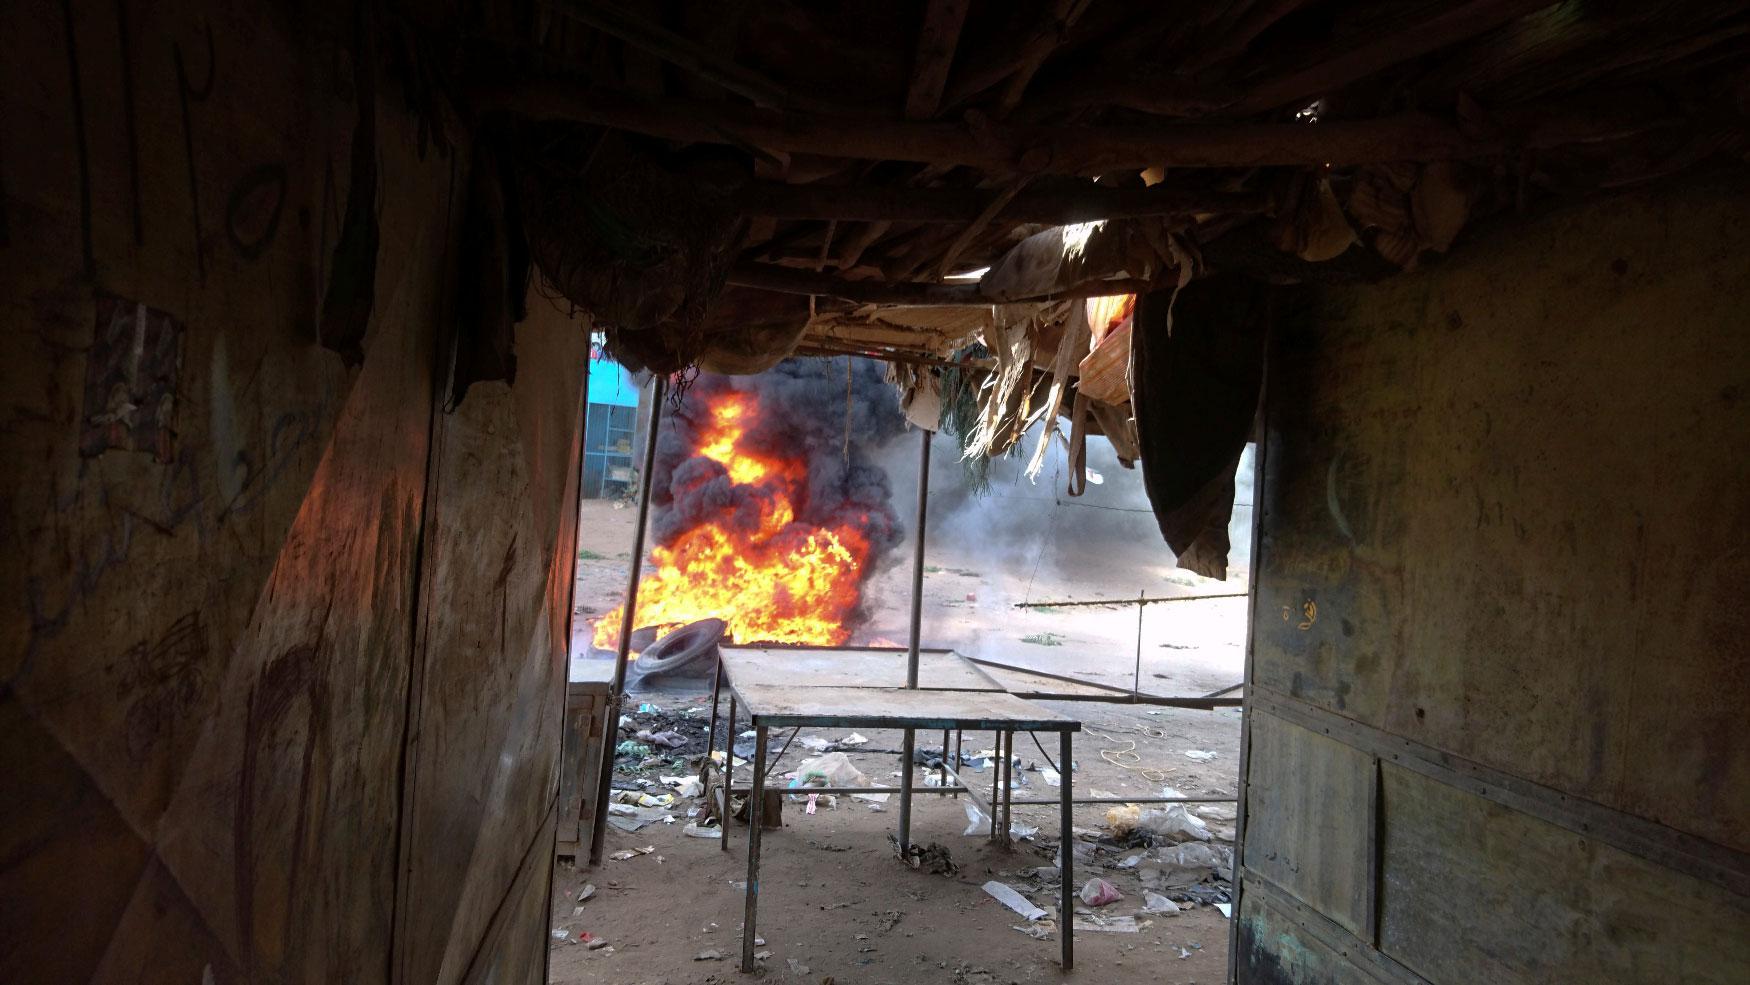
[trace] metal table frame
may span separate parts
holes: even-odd
[[[813,712],[803,708],[779,712],[761,711],[757,692],[754,701],[736,685],[720,655],[713,679],[711,723],[707,735],[706,762],[713,756],[719,704],[726,689],[729,701],[722,784],[717,785],[712,805],[722,822],[720,850],[729,850],[728,823],[732,794],[746,792],[748,799],[748,855],[741,970],[753,972],[759,891],[763,811],[767,781],[788,748],[789,742],[769,764],[767,758],[772,728],[793,728],[791,739],[803,727],[842,728],[903,728],[908,739],[900,788],[843,788],[843,792],[899,792],[901,802],[899,846],[903,854],[910,848],[910,797],[919,790],[913,786],[912,738],[918,728],[943,731],[942,772],[956,781],[956,786],[924,787],[921,792],[938,795],[968,794],[991,818],[991,837],[1003,844],[1009,843],[1012,818],[1012,778],[1013,736],[1018,731],[1058,731],[1061,763],[1073,763],[1073,736],[1081,724],[1040,708],[1036,716],[963,714],[940,711],[910,714],[890,708],[879,713]],[[1073,969],[1074,939],[1074,908],[1072,786],[1066,773],[1059,795],[1060,830],[1059,853],[1061,870],[1059,927],[1062,969]],[[959,734],[967,730],[996,732],[1000,765],[993,763],[992,799],[986,804],[949,764],[949,734],[956,734],[954,762],[958,766]],[[746,708],[756,736],[750,786],[734,788],[736,719],[740,709]],[[908,695],[942,695],[965,689],[838,687],[820,689],[821,693],[863,691],[885,702],[914,702]],[[1025,705],[994,684],[991,688],[977,688],[977,695],[1002,695],[1004,701]],[[809,788],[809,792],[840,792],[841,788]]]

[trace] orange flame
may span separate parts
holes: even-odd
[[[730,391],[711,398],[709,423],[695,453],[723,465],[734,485],[757,487],[762,501],[759,529],[749,536],[713,520],[692,528],[671,544],[652,549],[650,568],[639,584],[635,627],[657,626],[659,637],[688,623],[711,616],[726,621],[728,637],[736,641],[838,645],[850,638],[846,622],[859,601],[862,570],[870,548],[866,536],[854,526],[818,527],[796,522],[794,498],[807,474],[805,461],[757,455],[739,447],[747,428],[759,411],[756,397],[748,392]],[[594,625],[593,645],[604,650],[616,647],[624,615],[623,605],[600,618]]]

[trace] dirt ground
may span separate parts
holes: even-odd
[[[808,816],[801,802],[786,803],[783,827],[764,836],[759,925],[760,976],[786,982],[998,983],[1061,980],[1057,932],[1040,941],[1015,928],[1024,922],[980,889],[988,879],[1004,881],[1043,907],[1056,903],[1056,887],[1035,878],[1055,853],[1056,807],[1015,807],[1015,821],[1042,829],[1036,839],[1000,849],[983,832],[968,836],[965,800],[935,795],[915,799],[913,841],[944,845],[960,868],[952,877],[911,870],[895,859],[887,838],[897,827],[896,797],[881,810],[847,797]],[[611,985],[738,981],[747,827],[732,823],[727,853],[718,842],[682,834],[696,799],[674,804],[675,823],[608,831],[607,851],[655,849],[590,870],[557,866],[553,900],[552,982]],[[1128,688],[1138,668],[1135,608],[1016,609],[1016,600],[1176,594],[1243,592],[1244,584],[1209,582],[1170,571],[1149,587],[1111,582],[1098,550],[1065,553],[1089,558],[1082,565],[989,565],[932,535],[925,595],[925,643],[1008,663]],[[1077,795],[1156,796],[1167,785],[1191,796],[1233,797],[1238,764],[1239,711],[1205,712],[1088,702],[1044,702],[1086,725],[1075,744]],[[1078,806],[1077,886],[1095,874],[1113,881],[1125,898],[1095,911],[1099,916],[1136,915],[1139,933],[1077,932],[1077,978],[1116,982],[1215,983],[1225,979],[1229,922],[1215,907],[1185,899],[1180,915],[1142,913],[1148,857],[1133,868],[1113,868],[1140,851],[1111,845],[1104,804]],[[1148,607],[1139,672],[1143,691],[1166,695],[1203,694],[1242,679],[1245,599],[1224,599]],[[587,501],[578,586],[579,646],[587,646],[588,619],[616,605],[623,592],[635,511]],[[909,570],[896,563],[870,579],[871,618],[851,642],[903,641]],[[900,733],[871,732],[849,759],[876,784],[897,783],[899,756],[871,751],[899,749]],[[709,696],[702,685],[671,684],[637,697],[704,723]],[[1194,807],[1213,833],[1213,845],[1232,847],[1232,804]],[[1041,772],[1018,771],[1017,797],[1056,796]],[[1018,689],[1076,689],[1036,676],[999,671],[997,678]],[[645,772],[617,774],[616,787],[682,771],[655,762]],[[1040,750],[1022,734],[1014,751],[1027,765],[1041,764]],[[799,739],[777,768],[785,774],[807,756]],[[965,735],[966,754],[992,747],[990,733]],[[967,770],[974,783],[990,783],[990,771]],[[831,730],[808,729],[801,734],[836,740]],[[940,736],[919,735],[919,748],[940,744]],[[590,900],[576,902],[586,883],[596,888]]]

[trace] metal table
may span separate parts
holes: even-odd
[[[1009,694],[987,674],[950,650],[920,651],[917,689],[903,688],[907,670],[907,651],[870,648],[723,647],[713,686],[710,744],[714,742],[718,702],[723,690],[729,690],[728,745],[718,817],[728,818],[734,763],[733,742],[738,711],[745,710],[756,734],[752,782],[748,789],[748,866],[741,969],[753,972],[759,880],[760,851],[770,729],[806,727],[916,729],[943,730],[945,772],[960,777],[946,766],[948,732],[991,730],[998,735],[1001,780],[1008,777],[1015,731],[1057,732],[1064,771],[1073,760],[1073,736],[1081,723]],[[1073,845],[1071,787],[1066,776],[1060,788],[1061,958],[1064,971],[1073,968]],[[1010,786],[1005,782],[993,787],[992,802],[983,805],[992,819],[992,836],[1008,839]],[[901,851],[909,848],[909,810],[913,764],[907,756],[901,787]],[[965,786],[924,788],[926,793],[977,795]],[[728,849],[728,830],[724,823],[722,848]],[[863,792],[885,792],[877,787],[857,789]]]

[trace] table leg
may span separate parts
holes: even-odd
[[[749,804],[749,836],[741,969],[746,974],[754,971],[754,955],[758,896],[763,797],[765,778],[767,726],[756,725],[756,747],[754,755],[753,774]]]
[[[899,846],[902,860],[908,856],[910,845],[910,830],[914,768],[915,729],[908,728],[904,730],[902,748],[902,777],[900,797],[899,834]]]
[[[707,736],[707,743],[705,751],[705,763],[711,762],[711,755],[715,747],[714,742],[716,729],[718,721],[720,697],[723,674],[720,655],[713,675],[710,721]]]
[[[1060,911],[1061,956],[1062,970],[1066,972],[1073,968],[1073,946],[1075,890],[1073,884],[1073,811],[1071,785],[1072,743],[1073,733],[1066,730],[1060,733],[1060,864],[1061,868]]]
[[[1003,735],[1000,729],[993,733],[994,739],[996,759],[991,763],[992,773],[992,789],[990,801],[990,840],[994,842],[997,838],[998,824],[998,807],[1000,794]]]
[[[720,850],[725,852],[729,850],[729,833],[732,809],[732,794],[734,763],[734,740],[736,736],[736,725],[737,705],[735,696],[732,692],[729,699],[725,756],[721,790],[722,804],[720,815]]]
[[[944,787],[948,785],[948,759],[950,751],[950,730],[944,728],[941,753],[940,783]]]
[[[963,765],[963,731],[957,728],[954,732],[955,736],[955,750],[953,766],[953,772],[958,775]],[[958,793],[953,795],[956,800],[958,799]]]
[[[1001,802],[1000,809],[1001,815],[999,843],[1005,847],[1011,846],[1011,833],[1012,827],[1009,803],[1012,797],[1013,730],[1006,730],[1005,735],[1003,753]],[[993,803],[993,810],[999,809],[999,805]]]

